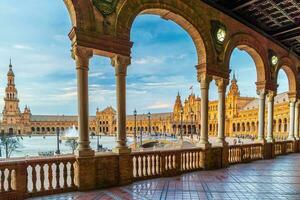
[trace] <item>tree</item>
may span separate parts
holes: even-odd
[[[6,158],[10,158],[10,157],[12,153],[13,152],[21,146],[20,141],[21,140],[17,137],[15,137],[8,135],[3,134],[2,136],[1,134],[0,141],[0,146],[2,146],[5,150]]]
[[[76,139],[68,139],[65,143],[65,145],[70,147],[72,149],[72,153],[73,155],[75,150],[78,146],[78,143]]]

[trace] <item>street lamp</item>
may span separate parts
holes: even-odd
[[[192,109],[190,113],[191,117],[191,138],[193,141],[193,131],[194,133],[193,124],[193,119],[194,113]]]
[[[151,135],[151,114],[152,113],[148,112],[148,134]]]
[[[134,146],[136,149],[136,136],[137,138],[136,134],[137,122],[137,113],[136,108],[133,113],[134,113]]]
[[[56,128],[57,135],[56,133],[57,139],[57,147],[56,154],[60,154],[60,146],[59,141],[60,133],[59,128]]]
[[[183,127],[182,129],[183,123],[183,116],[184,112],[183,108],[181,108],[180,115],[180,140],[183,141]]]
[[[97,149],[98,153],[100,149],[99,138],[100,131],[97,135]]]
[[[140,120],[140,147],[142,147],[142,135],[143,137],[142,130],[142,120]]]

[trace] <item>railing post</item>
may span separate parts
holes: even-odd
[[[14,182],[13,184],[15,185],[17,194],[18,195],[18,199],[24,199],[26,198],[27,188],[27,168],[26,161],[22,161],[24,162],[18,162],[17,166],[16,167]]]
[[[180,151],[176,151],[175,154],[175,165],[176,175],[180,175],[181,173],[181,166],[182,168],[181,163],[181,152]]]
[[[119,163],[118,161],[119,177],[119,185],[123,185],[128,184],[132,182],[133,182],[133,160],[133,155],[131,154],[119,154],[118,157]],[[146,170],[148,170],[147,168]],[[147,160],[146,161],[147,163]],[[146,173],[147,175],[147,172]]]
[[[228,145],[224,145],[222,148],[222,168],[230,166],[229,165],[229,147]]]
[[[166,166],[165,155],[161,152],[159,153],[160,161],[160,168],[161,176],[164,177],[166,176],[165,172],[166,170]]]
[[[274,143],[263,143],[262,146],[263,152],[262,156],[263,154],[263,159],[271,159],[275,158],[275,147]]]

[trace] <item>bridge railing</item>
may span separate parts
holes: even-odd
[[[258,160],[263,158],[263,145],[259,143],[255,143],[257,144],[252,144],[234,145],[230,145],[229,148],[229,163],[231,164],[249,162],[254,160]]]
[[[56,157],[21,159],[14,159],[7,161],[0,161],[0,196],[4,198],[8,198],[14,196],[18,196],[19,200],[28,197],[38,196],[76,190],[76,187],[74,183],[74,170],[75,156],[54,156]]]

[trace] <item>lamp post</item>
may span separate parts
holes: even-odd
[[[57,135],[56,133],[57,139],[57,147],[56,154],[60,154],[60,146],[59,141],[60,133],[59,128],[56,128],[56,131]]]
[[[184,112],[183,108],[181,108],[180,115],[180,140],[183,141],[183,127],[182,129],[183,123],[183,116]]]
[[[142,135],[143,137],[142,130],[142,120],[140,120],[140,147],[142,147]]]
[[[193,131],[194,133],[193,124],[193,119],[194,113],[192,109],[190,113],[191,117],[191,140],[193,140]]]
[[[148,112],[148,131],[149,137],[151,134],[151,114],[152,113]]]
[[[136,136],[137,138],[136,134],[137,122],[137,113],[136,108],[133,113],[134,113],[134,147],[136,148],[137,147],[136,144]]]
[[[99,138],[100,131],[97,135],[97,149],[98,153],[100,149]]]

